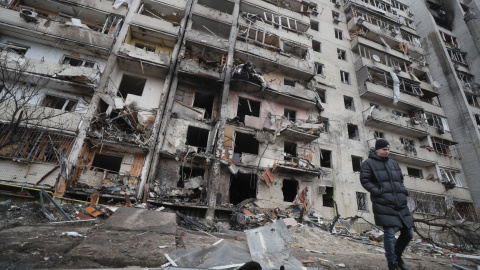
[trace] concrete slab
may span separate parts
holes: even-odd
[[[119,230],[146,231],[152,231],[157,233],[170,234],[176,234],[176,213],[171,213],[159,212],[142,209],[126,207],[121,207],[108,219],[106,220],[105,225],[107,228]]]

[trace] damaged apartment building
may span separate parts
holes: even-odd
[[[420,215],[442,215],[452,212],[452,218],[476,220],[477,216],[460,158],[466,146],[453,130],[459,123],[450,123],[441,94],[442,74],[431,74],[430,49],[416,30],[415,16],[405,3],[393,0],[325,0],[309,1],[287,0],[101,0],[3,0],[0,13],[1,68],[4,74],[0,116],[4,132],[0,133],[1,188],[10,194],[22,187],[51,189],[58,198],[87,198],[99,195],[103,202],[112,199],[153,203],[202,217],[229,217],[232,207],[251,199],[261,208],[286,208],[299,201],[326,219],[333,219],[337,212],[344,217],[361,216],[373,222],[369,196],[359,182],[360,166],[378,137],[391,142],[391,157],[400,163],[410,195],[409,208]]]

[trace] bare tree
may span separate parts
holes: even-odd
[[[9,51],[8,48],[0,52],[0,151],[6,147],[17,143],[23,138],[20,131],[26,128],[33,129],[43,126],[62,128],[63,124],[55,118],[65,113],[65,112],[41,106],[39,106],[40,92],[48,83],[49,79],[43,76],[36,74],[34,68],[29,64],[29,60],[14,51]]]

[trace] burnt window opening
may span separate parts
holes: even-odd
[[[355,140],[359,140],[360,139],[359,137],[358,126],[353,124],[347,124],[348,135],[349,139]]]
[[[147,45],[142,43],[136,42],[135,43],[135,47],[141,49],[142,49],[148,52],[155,52],[155,50],[156,50],[154,46]]]
[[[386,138],[385,137],[385,133],[380,131],[374,131],[374,136],[376,140],[377,138],[377,140],[381,138],[382,139]]]
[[[323,167],[332,168],[332,152],[329,150],[327,150],[321,149],[320,154],[320,166]]]
[[[235,175],[231,175],[230,179],[230,183],[229,196],[230,203],[235,205],[247,199],[256,198],[257,194],[257,174],[248,174],[238,173]]]
[[[338,59],[342,60],[346,60],[346,52],[345,50],[337,49],[337,53]]]
[[[237,112],[237,116],[241,121],[245,121],[245,116],[247,115],[256,117],[260,117],[260,107],[261,103],[257,101],[252,100],[240,97],[239,96]]]
[[[46,95],[42,103],[42,106],[61,110],[68,111],[74,111],[75,108],[78,102],[76,100],[72,100],[65,98],[48,95]]]
[[[64,64],[72,66],[77,66],[75,67],[82,66],[92,68],[95,66],[95,61],[91,61],[80,58],[68,56],[64,56],[62,63],[63,64]]]
[[[318,75],[325,77],[325,65],[321,63],[315,62],[315,74]]]
[[[6,44],[0,44],[1,51],[4,51],[13,53],[21,55],[25,55],[28,50],[30,47],[28,46],[13,42],[8,41]]]
[[[296,121],[296,112],[295,110],[287,109],[285,107],[284,112],[284,117],[289,120],[292,121]]]
[[[318,93],[320,100],[322,103],[326,103],[326,90],[324,89],[316,88],[316,92]]]
[[[214,98],[216,98],[212,95],[209,95],[198,92],[195,92],[194,102],[193,103],[193,107],[201,108],[205,109],[205,113],[204,118],[207,119],[213,119],[213,112]]]
[[[298,181],[295,180],[291,180],[285,179],[284,178],[282,187],[283,197],[283,201],[288,202],[293,202],[295,199],[298,192]]]
[[[367,194],[363,192],[356,192],[357,208],[359,210],[363,211],[368,210],[367,199]]]
[[[255,135],[254,134],[250,134],[238,132],[235,132],[234,153],[238,154],[241,158],[242,153],[247,153],[251,154],[258,155],[259,149],[259,142],[255,139]],[[234,161],[241,161],[239,160],[235,160],[235,155],[234,157]]]
[[[470,106],[474,106],[475,107],[480,108],[479,102],[479,98],[476,96],[471,94],[465,93],[465,95],[467,99],[467,101]]]
[[[353,98],[348,96],[344,96],[344,101],[345,109],[353,111],[355,111],[354,102]]]
[[[343,40],[343,33],[342,31],[338,29],[334,29],[335,34],[335,38],[341,40]]]
[[[312,20],[310,21],[311,27],[311,29],[315,31],[319,31],[319,22]]]
[[[477,222],[479,221],[475,207],[472,203],[466,202],[454,201],[455,208],[459,215],[461,219],[470,221],[471,222]]]
[[[479,129],[480,129],[480,114],[474,114],[474,117],[476,121],[476,123]]]
[[[289,79],[285,78],[284,79],[284,85],[291,86],[295,87],[296,83],[296,81],[294,80]]]
[[[363,160],[363,158],[361,157],[351,155],[353,156],[351,156],[352,160],[352,167],[354,172],[359,172],[361,171],[361,167]]]
[[[124,74],[122,78],[122,80],[119,87],[119,92],[125,100],[128,94],[142,96],[144,88],[146,84],[146,79]]]
[[[208,141],[209,133],[210,131],[207,129],[200,128],[192,126],[189,126],[187,131],[186,144],[187,145],[193,146],[198,148],[199,152],[206,152],[206,149]]]
[[[315,52],[319,52],[320,53],[322,52],[321,43],[321,42],[314,40],[312,40],[312,47]]]
[[[179,168],[179,170],[180,178],[177,183],[177,187],[184,188],[184,181],[187,179],[193,178],[199,176],[205,177],[204,176],[205,170],[200,168],[183,167],[183,166]]]
[[[285,141],[284,144],[284,151],[286,155],[286,158],[293,157],[297,157],[297,144],[295,143]]]
[[[94,157],[91,167],[91,169],[95,169],[98,171],[106,171],[119,173],[121,165],[123,158],[124,157],[101,154],[97,153]]]
[[[410,176],[414,177],[423,178],[423,173],[421,169],[414,168],[410,167],[407,167],[407,174]]]
[[[322,195],[323,205],[325,207],[334,207],[334,201],[333,199],[334,191],[333,187],[326,187],[325,190],[325,194]]]

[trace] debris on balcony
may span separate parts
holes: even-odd
[[[254,82],[260,84],[263,90],[268,87],[268,83],[265,81],[264,77],[255,70],[255,66],[251,61],[247,61],[245,64],[241,64],[236,66],[234,70],[232,78],[235,79],[241,79]]]

